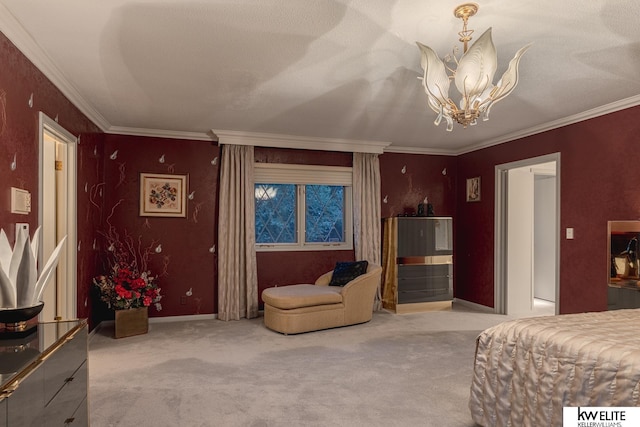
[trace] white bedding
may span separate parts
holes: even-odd
[[[640,309],[633,309],[521,319],[503,323],[482,332],[478,338],[469,405],[473,420],[483,426],[562,426],[562,406],[640,406]]]

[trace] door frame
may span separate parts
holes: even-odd
[[[72,319],[77,318],[77,146],[78,142],[77,138],[40,110],[39,115],[39,154],[38,183],[39,187],[38,196],[38,223],[41,227],[43,223],[43,199],[44,177],[43,169],[44,137],[45,131],[53,136],[61,143],[66,144],[66,156],[62,170],[66,172],[67,186],[66,224],[67,238],[63,252],[67,255],[60,258],[65,260],[64,273],[66,277],[61,278],[66,287],[64,306],[66,312],[60,313],[64,319]],[[39,245],[38,256],[38,265],[43,266],[43,245]]]
[[[508,192],[508,170],[555,161],[556,169],[556,250],[555,291],[556,295],[555,312],[559,314],[560,300],[560,226],[561,152],[549,154],[498,165],[495,168],[494,251],[494,312],[498,314],[506,314],[507,306],[507,269],[508,265],[507,254],[507,248],[508,226],[507,222]]]

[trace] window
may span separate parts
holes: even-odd
[[[352,176],[351,168],[272,164],[257,163],[255,167],[255,200],[256,246],[258,251],[332,250],[353,248],[351,185]]]

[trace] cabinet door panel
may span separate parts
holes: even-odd
[[[612,310],[619,309],[619,288],[609,286],[608,289],[608,310]]]
[[[428,255],[427,245],[428,241],[427,236],[426,224],[423,220],[415,218],[399,218],[397,228],[397,257],[418,256]]]
[[[398,218],[397,233],[397,257],[448,255],[453,254],[452,241],[452,220],[449,218]]]
[[[631,309],[640,307],[640,293],[637,289],[618,288],[618,308],[623,309]]]

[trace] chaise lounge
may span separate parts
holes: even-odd
[[[381,277],[382,268],[377,265],[369,264],[366,268],[366,272],[349,281],[343,286],[330,286],[334,271],[329,271],[318,278],[314,284],[300,284],[268,288],[262,292],[262,298],[264,302],[264,323],[267,328],[285,334],[294,334],[368,322],[372,317],[374,299]]]

